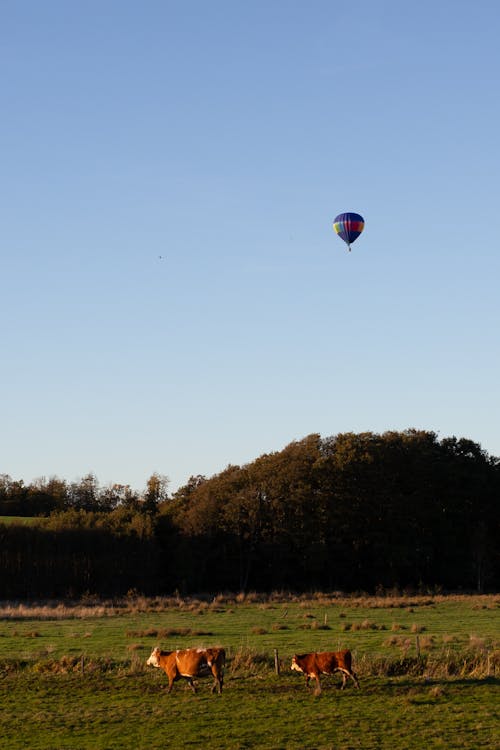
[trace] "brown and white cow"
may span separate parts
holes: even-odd
[[[169,684],[167,693],[171,692],[174,682],[182,678],[186,678],[192,690],[196,693],[196,686],[192,678],[214,675],[214,683],[212,689],[212,693],[218,690],[218,694],[222,693],[225,661],[225,652],[224,648],[187,649],[172,651],[163,651],[155,647],[146,663],[151,666],[163,669],[167,675]]]
[[[342,684],[341,689],[344,689],[347,680],[347,676],[353,680],[356,687],[359,688],[359,683],[356,675],[352,668],[352,658],[350,650],[344,650],[337,652],[320,652],[298,655],[294,655],[292,660],[291,669],[303,673],[305,676],[306,687],[308,687],[310,678],[315,679],[317,684],[315,693],[318,695],[321,693],[320,674],[331,675],[338,670],[342,673]]]

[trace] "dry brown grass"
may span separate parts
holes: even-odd
[[[46,604],[42,603],[38,604],[3,604],[0,608],[0,619],[9,620],[36,620],[83,619],[94,617],[112,616],[117,613],[113,605],[106,603],[99,605],[84,605],[78,604],[72,605],[58,602]]]
[[[424,632],[427,628],[425,626],[414,623],[415,624],[412,624],[410,629],[412,633],[417,634]]]
[[[241,673],[244,676],[254,675],[267,669],[271,668],[271,664],[267,655],[256,652],[246,647],[243,647],[234,653],[228,663],[229,671],[233,676]]]
[[[368,619],[366,619],[361,622],[349,623],[342,623],[340,629],[344,632],[351,631],[353,632],[365,630],[378,630],[380,631],[387,630],[387,627],[383,624],[378,624]]]
[[[384,641],[383,645],[390,647],[396,647],[406,651],[414,645],[413,639],[401,636],[391,636]]]
[[[126,631],[125,635],[129,638],[131,637],[136,638],[149,637],[157,639],[164,639],[172,637],[199,636],[210,636],[214,634],[210,631],[198,630],[194,630],[190,628],[186,628],[176,629],[172,628],[168,629],[161,629],[149,628],[144,630],[140,630]]]
[[[422,650],[429,650],[434,647],[435,643],[435,638],[431,635],[427,635],[420,638],[419,639],[419,648]]]
[[[398,647],[400,651],[398,658],[394,654],[386,656],[364,654],[356,661],[355,668],[359,678],[379,676],[389,677],[406,675],[417,676],[423,679],[434,680],[453,678],[473,679],[484,679],[500,674],[500,652],[495,653],[477,652],[464,652],[456,653],[439,650],[421,651],[420,655],[415,655],[414,644],[412,640],[397,636],[390,636],[385,645]]]
[[[486,639],[479,637],[475,635],[471,635],[469,639],[469,645],[472,650],[478,650],[483,651],[486,647]]]
[[[301,630],[311,630],[315,631],[320,630],[331,630],[330,626],[326,623],[322,624],[317,621],[318,620],[313,620],[313,621],[301,624],[297,627]]]

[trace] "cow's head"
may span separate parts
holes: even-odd
[[[301,672],[303,671],[299,665],[297,660],[297,656],[295,654],[292,659],[291,668],[291,670],[295,670],[296,671]]]
[[[160,652],[161,654],[160,648],[156,647],[157,648],[154,648],[150,656],[147,661],[147,665],[156,667],[160,667]]]
[[[209,649],[199,649],[203,654],[209,667],[212,667],[213,662],[216,660],[217,656],[217,650],[212,648],[207,648]]]

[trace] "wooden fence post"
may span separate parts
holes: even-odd
[[[275,671],[278,676],[280,673],[280,667],[278,653],[278,649],[275,648],[274,651],[274,657]]]

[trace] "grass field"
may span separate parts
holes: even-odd
[[[341,598],[317,594],[309,597],[216,597],[213,601],[131,598],[122,602],[28,606],[7,604],[0,607],[0,748],[37,750],[98,750],[212,747],[230,750],[249,748],[317,749],[380,748],[500,748],[499,693],[500,597]],[[144,665],[153,645],[170,648],[222,644],[229,654],[223,696],[210,694],[210,681],[200,680],[197,696],[179,681],[167,697],[165,674]],[[292,653],[342,648],[351,648],[362,689],[336,690],[341,678],[324,678],[321,696],[306,691],[303,677],[289,670]],[[274,670],[275,649],[282,665],[279,676]]]
[[[16,525],[14,524],[33,526],[40,522],[40,519],[36,517],[14,516],[0,516],[0,523],[7,525]]]

